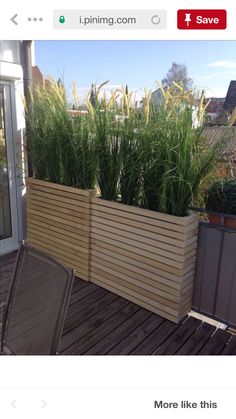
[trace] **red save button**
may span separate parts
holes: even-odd
[[[203,9],[205,10],[197,9],[185,9],[183,10],[178,10],[177,15],[177,25],[178,29],[185,30],[222,30],[226,29],[227,25],[227,14],[226,10],[212,10]]]

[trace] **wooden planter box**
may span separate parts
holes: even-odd
[[[93,196],[91,215],[91,243],[90,266],[90,277],[91,281],[139,305],[172,321],[177,322],[191,309],[192,293],[194,276],[197,241],[198,218],[195,214],[185,217],[177,217],[113,202],[107,201]]]
[[[27,216],[28,242],[51,255],[69,267],[76,270],[76,275],[82,279],[89,280],[139,305],[172,321],[177,322],[191,309],[193,282],[194,277],[198,227],[198,218],[195,214],[181,218],[104,200],[94,196],[94,191],[86,191],[29,178],[27,184]]]
[[[76,275],[85,280],[89,280],[89,254],[90,232],[90,207],[91,195],[95,192],[82,190],[35,179],[30,177],[27,182],[27,229],[28,243],[46,252],[50,255],[54,257],[68,267],[76,270]]]

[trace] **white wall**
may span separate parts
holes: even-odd
[[[21,41],[9,41],[5,40],[7,41],[0,41],[0,61],[3,61],[11,63],[20,64],[20,47]]]

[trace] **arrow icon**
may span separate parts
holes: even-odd
[[[47,406],[47,402],[45,400],[41,400],[41,408],[45,408]]]
[[[14,408],[16,408],[16,400],[14,400],[9,404]]]
[[[18,25],[18,23],[15,19],[17,18],[18,14],[16,14],[12,17],[10,18],[12,19],[10,19],[14,25]]]

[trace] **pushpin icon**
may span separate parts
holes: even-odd
[[[191,14],[186,13],[185,16],[185,21],[187,24],[187,26],[188,28],[191,21]]]
[[[59,22],[62,24],[65,23],[65,17],[61,15],[59,18]]]

